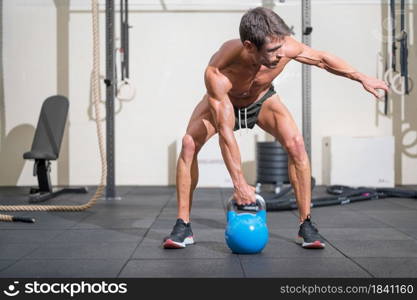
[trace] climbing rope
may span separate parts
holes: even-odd
[[[100,60],[99,53],[99,21],[98,0],[91,0],[92,8],[93,34],[93,65],[91,85],[92,95],[95,111],[96,126],[99,143],[99,148],[101,163],[101,176],[100,183],[94,195],[86,204],[80,205],[0,205],[0,211],[74,211],[82,211],[92,207],[103,194],[105,188],[107,169],[104,142],[104,137],[100,121],[100,109],[99,105],[100,101],[100,97],[99,74],[100,74],[99,65]],[[33,223],[35,221],[33,218],[21,217],[0,214],[0,221],[12,222],[16,221],[29,222]]]

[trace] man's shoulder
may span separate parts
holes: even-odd
[[[231,47],[241,48],[243,47],[242,43],[240,39],[229,39],[231,40],[226,40],[222,45],[222,46],[226,46]]]
[[[290,58],[294,58],[298,56],[302,51],[302,44],[291,36],[287,36],[285,39],[284,49],[285,53],[286,56]]]
[[[228,40],[223,43],[219,50],[219,52],[225,55],[231,56],[231,57],[239,55],[243,49],[243,46],[240,40],[241,39],[230,39],[232,40]]]
[[[232,39],[234,40],[229,40],[223,43],[219,49],[212,57],[209,64],[210,65],[217,67],[220,69],[225,67],[229,65],[235,61],[240,55],[242,51],[243,47],[242,44],[239,39]]]

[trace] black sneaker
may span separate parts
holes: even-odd
[[[169,237],[166,237],[163,242],[163,247],[166,249],[174,249],[185,248],[187,245],[194,244],[193,233],[192,234],[191,224],[189,223],[186,224],[182,219],[177,219],[172,231]]]
[[[296,239],[296,243],[301,245],[303,248],[314,249],[321,249],[325,248],[325,243],[324,245],[323,239],[318,232],[318,230],[312,223],[310,218],[308,218],[304,220],[304,221],[300,226],[299,233],[298,231],[298,236]]]

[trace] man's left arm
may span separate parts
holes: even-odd
[[[389,88],[385,82],[357,71],[346,62],[340,58],[330,53],[313,49],[302,43],[299,43],[297,54],[292,58],[299,62],[320,67],[334,74],[341,76],[360,82],[366,90],[372,94],[377,98],[383,97],[376,90],[381,89],[388,93]]]

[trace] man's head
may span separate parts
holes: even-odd
[[[239,30],[240,34],[240,38],[245,48],[250,52],[254,54],[259,63],[271,68],[275,67],[279,60],[280,53],[285,37],[291,35],[292,31],[276,13],[269,9],[262,7],[257,7],[246,12],[242,17]]]

